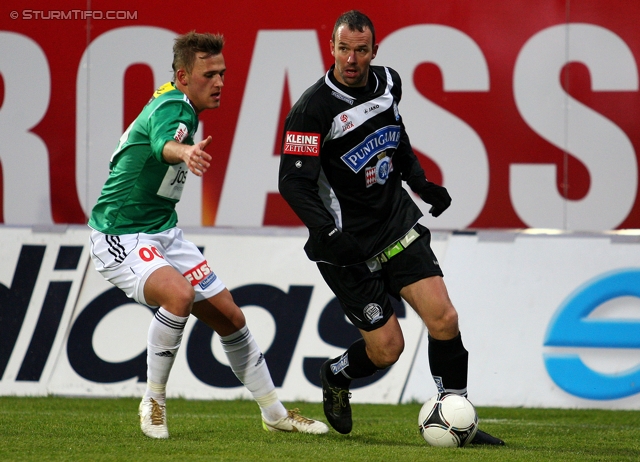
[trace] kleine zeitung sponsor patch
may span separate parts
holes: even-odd
[[[287,131],[285,135],[284,149],[283,150],[284,154],[290,154],[312,156],[319,156],[320,135],[316,133],[310,133]]]

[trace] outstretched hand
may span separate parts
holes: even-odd
[[[203,150],[212,142],[212,137],[208,136],[207,138],[191,146],[187,152],[187,158],[185,161],[190,171],[198,176],[202,176],[210,166],[211,156]]]

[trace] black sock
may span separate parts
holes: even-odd
[[[439,393],[444,392],[454,393],[467,396],[468,353],[463,345],[460,333],[451,340],[439,340],[435,339],[429,335],[429,339],[428,354],[430,366],[430,370],[437,387]]]
[[[331,382],[339,386],[348,387],[352,379],[367,377],[372,375],[380,369],[371,361],[366,352],[366,345],[364,339],[359,339],[350,346],[344,354],[336,358],[331,361],[332,371],[334,374],[331,378]]]

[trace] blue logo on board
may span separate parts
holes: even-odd
[[[589,314],[605,302],[620,297],[640,297],[640,269],[633,268],[608,272],[585,283],[570,295],[559,308],[548,329],[544,345],[550,347],[619,348],[640,349],[640,321],[629,319],[606,319],[588,318]],[[606,374],[592,370],[575,354],[548,353],[544,355],[545,366],[552,380],[565,391],[578,397],[595,400],[604,400],[619,399],[640,393],[640,365],[616,374]]]

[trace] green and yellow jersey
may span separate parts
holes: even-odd
[[[169,164],[162,157],[163,146],[170,141],[193,145],[193,136],[198,126],[197,114],[186,96],[170,82],[157,89],[149,102],[120,138],[118,145],[110,160],[110,174],[92,211],[88,224],[91,228],[106,234],[117,235],[141,232],[154,234],[176,226],[177,220],[175,206],[180,199],[189,171],[185,163]]]

